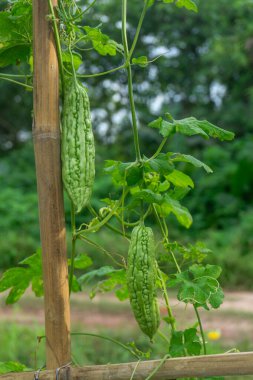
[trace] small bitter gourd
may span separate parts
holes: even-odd
[[[132,232],[128,256],[127,279],[127,285],[129,293],[130,302],[135,318],[138,323],[140,328],[151,340],[158,328],[160,323],[160,313],[156,296],[156,281],[157,275],[156,271],[155,250],[154,236],[151,228],[147,227],[142,223],[134,228]]]
[[[69,196],[73,203],[76,213],[80,212],[90,199],[95,175],[95,153],[94,138],[92,129],[89,98],[86,89],[73,78],[69,78],[65,81],[64,90],[64,99],[62,113],[61,155],[62,163],[62,175],[64,186]]]

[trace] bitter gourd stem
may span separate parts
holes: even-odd
[[[205,340],[204,332],[201,320],[199,313],[195,304],[193,304],[193,306],[198,322],[200,329],[200,333],[202,338],[203,344],[203,348],[205,356],[207,354],[207,350]],[[153,209],[159,225],[163,236],[166,243],[169,244],[168,236],[167,235],[162,224],[160,217],[156,209],[155,205],[153,205]],[[173,252],[172,251],[170,252],[172,256],[174,261],[177,268],[178,273],[181,273],[181,268],[180,268],[178,263]]]
[[[168,296],[165,283],[163,279],[162,274],[159,268],[157,263],[156,263],[158,275],[158,277],[160,281],[162,288],[162,290],[164,298],[166,305],[168,316],[170,320],[170,323],[172,331],[175,331],[176,328],[175,323],[175,319],[173,316],[172,311],[170,305]]]
[[[3,80],[11,82],[15,84],[21,85],[22,86],[28,89],[31,89],[32,91],[33,87],[22,82],[20,82],[10,78],[4,77],[0,74],[0,81],[1,79]]]
[[[124,344],[112,338],[105,336],[97,334],[89,333],[72,333],[69,335],[74,336],[88,336],[100,338],[106,340],[107,340],[118,345],[123,348],[129,352],[138,359],[140,359],[138,355],[127,346]]]
[[[75,209],[73,204],[71,201],[71,221],[72,237],[72,241],[71,260],[70,268],[69,281],[69,294],[71,294],[73,281],[74,271],[74,262],[76,254],[76,232],[75,213]]]
[[[203,345],[204,355],[207,355],[207,350],[206,345],[204,332],[200,316],[197,308],[196,305],[193,305],[198,321],[200,329],[200,331],[202,339]]]
[[[135,48],[138,41],[139,36],[141,29],[145,16],[146,12],[148,8],[148,0],[145,0],[144,6],[140,17],[136,31],[132,45],[129,52],[129,61],[132,56]]]
[[[78,238],[82,240],[95,247],[109,257],[116,265],[121,267],[125,267],[124,265],[120,263],[115,259],[114,259],[113,255],[101,246],[98,244],[89,239],[84,235],[78,235]],[[119,256],[122,262],[123,262],[123,256],[119,255],[120,254],[115,254],[115,255]]]
[[[157,220],[162,233],[164,239],[167,245],[168,244],[169,244],[168,236],[167,235],[162,224],[161,218],[160,217],[154,204],[152,205],[155,216]],[[179,265],[173,252],[170,252],[172,256],[174,262],[176,266],[178,273],[181,273],[181,270]]]
[[[93,74],[77,74],[77,77],[82,78],[88,78],[101,76],[109,74],[125,68],[126,68],[125,62],[123,65],[122,63],[122,65],[112,69],[108,70],[109,71],[100,72]]]
[[[168,139],[166,136],[162,141],[157,150],[147,161],[147,162],[155,158],[159,155],[162,150]]]
[[[97,0],[93,0],[93,1],[86,9],[76,16],[71,18],[71,21],[74,21],[78,19],[84,15],[89,9],[93,7]]]
[[[127,0],[122,0],[122,38],[123,42],[126,65],[128,84],[128,92],[130,104],[132,119],[132,124],[134,140],[135,151],[136,155],[136,159],[137,161],[141,161],[141,156],[140,151],[138,131],[137,123],[137,119],[134,99],[133,88],[132,74],[131,67],[129,60],[129,51],[128,46],[126,26],[127,12]]]

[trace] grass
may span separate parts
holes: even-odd
[[[45,344],[43,340],[38,344],[37,337],[44,334],[44,329],[37,323],[27,326],[6,322],[0,323],[0,353],[1,361],[8,361],[15,360],[27,365],[28,367],[36,369],[44,365],[45,355]],[[127,351],[105,340],[92,337],[76,336],[72,338],[73,361],[79,365],[115,363],[133,361],[137,359]],[[95,331],[96,333],[106,335],[118,340],[125,344],[130,344],[134,340],[138,348],[146,353],[150,352],[150,359],[158,359],[164,356],[168,349],[168,347],[158,335],[154,346],[146,338],[136,330],[130,329],[126,328],[124,331],[106,330]],[[213,342],[208,345],[209,354],[225,352],[228,348],[224,346],[219,342]],[[241,350],[246,352],[250,346],[250,341],[245,341],[236,346]],[[252,379],[252,376],[238,376],[234,377],[226,377],[226,379],[237,380]],[[81,326],[75,326],[75,331],[81,331]]]

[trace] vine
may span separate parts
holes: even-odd
[[[186,163],[205,170],[209,175],[213,170],[193,156],[166,151],[167,143],[176,133],[187,137],[197,136],[207,139],[231,140],[235,137],[232,132],[226,131],[204,120],[198,120],[191,116],[177,121],[169,112],[149,122],[148,128],[156,129],[161,136],[161,141],[153,155],[146,157],[141,153],[140,144],[139,127],[133,82],[133,70],[137,67],[143,68],[158,58],[149,61],[147,57],[135,57],[135,52],[147,13],[156,6],[156,0],[144,0],[130,49],[127,18],[128,0],[121,0],[121,30],[122,42],[118,43],[102,32],[100,27],[82,26],[82,18],[95,6],[99,7],[99,3],[94,0],[84,10],[73,0],[59,0],[59,5],[55,10],[51,0],[48,0],[50,14],[47,19],[51,22],[55,38],[59,63],[61,82],[64,88],[67,78],[72,78],[77,85],[83,86],[80,79],[110,75],[120,70],[126,75],[128,102],[130,109],[135,158],[130,162],[107,160],[104,168],[105,174],[110,176],[117,197],[103,199],[104,206],[96,210],[89,201],[83,209],[86,219],[85,223],[76,224],[80,217],[76,218],[77,211],[71,202],[71,241],[72,245],[69,263],[69,292],[82,290],[91,281],[95,281],[95,285],[90,293],[93,298],[99,292],[113,291],[120,300],[128,299],[131,290],[127,283],[126,274],[128,267],[127,259],[116,252],[110,252],[87,235],[107,228],[121,236],[128,247],[132,237],[128,230],[144,224],[160,230],[160,234],[156,234],[157,244],[164,248],[161,254],[157,249],[154,271],[157,277],[151,282],[156,285],[157,291],[162,297],[166,306],[167,315],[164,320],[168,327],[165,334],[160,328],[157,332],[168,344],[168,352],[161,360],[160,365],[146,378],[150,380],[168,357],[198,355],[203,351],[206,356],[208,351],[205,340],[205,334],[199,310],[217,308],[222,304],[224,296],[218,280],[222,269],[217,266],[202,263],[205,258],[197,244],[191,251],[179,243],[170,241],[168,230],[169,217],[173,215],[183,227],[188,228],[192,225],[192,217],[189,211],[182,203],[184,198],[194,186],[193,180],[176,165]],[[120,55],[125,61],[113,69],[91,74],[81,74],[78,69],[82,63],[79,52],[85,56],[91,51],[106,56]],[[177,289],[177,297],[180,302],[192,305],[196,315],[196,323],[182,331],[178,330],[168,292],[171,287]],[[27,277],[26,288],[40,277],[40,286],[34,287],[35,294],[40,297],[43,293],[43,285],[41,279],[41,253],[39,249],[35,254],[21,262],[22,275]],[[115,267],[108,266],[86,271],[93,263],[91,258],[86,254],[78,255],[77,244],[82,242],[90,245],[111,259]],[[16,302],[23,294],[16,284],[19,271],[14,269],[5,272],[0,280],[0,291],[12,289],[7,299],[8,303]],[[175,6],[196,12],[198,7],[193,0],[177,1],[161,0],[162,6]],[[23,78],[30,80],[31,74],[12,75],[0,73],[0,80],[7,80],[32,90],[32,85],[16,81]],[[111,338],[90,333],[74,333],[71,335],[85,335],[106,339],[121,346],[140,360],[139,355],[127,346]],[[138,294],[138,299],[142,301],[150,288],[145,288],[148,275],[141,268],[143,281],[142,295]],[[186,269],[181,267],[180,257],[185,264],[185,250],[191,263]],[[173,262],[174,272],[168,271],[167,262]],[[78,278],[76,275],[76,269],[85,271]],[[150,305],[145,304],[146,320]],[[140,246],[145,254],[146,241]],[[135,282],[141,276],[136,275]],[[11,8],[5,12],[13,12]],[[132,270],[134,276],[137,270]],[[62,94],[64,104],[64,90]],[[96,283],[97,276],[100,280]],[[135,295],[131,294],[133,300]]]

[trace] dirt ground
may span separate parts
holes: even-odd
[[[251,341],[253,347],[253,293],[241,292],[226,292],[224,304],[219,310],[214,310],[210,312],[202,311],[201,314],[205,331],[219,331],[222,337],[228,344],[243,341]],[[112,295],[105,294],[97,296],[92,302],[86,294],[76,294],[72,296],[71,318],[72,326],[76,326],[85,327],[85,330],[96,330],[110,328],[122,328],[127,325],[131,329],[135,329],[136,325],[130,308],[128,302],[120,302]],[[29,291],[23,298],[18,305],[10,306],[6,306],[4,302],[4,294],[0,298],[0,322],[8,321],[26,325],[32,323],[43,324],[44,320],[43,301],[34,297]],[[178,321],[178,328],[185,326],[189,326],[195,322],[195,317],[191,306],[185,308],[184,304],[178,302],[175,297],[171,297],[170,301],[176,317]],[[165,307],[160,300],[161,313],[165,315]]]

